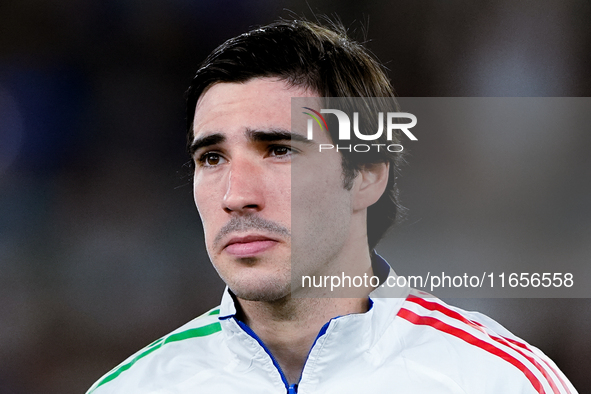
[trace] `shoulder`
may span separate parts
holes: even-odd
[[[85,394],[97,394],[119,392],[133,393],[133,388],[144,386],[142,393],[151,391],[150,385],[156,387],[161,384],[166,384],[172,379],[182,379],[182,371],[175,367],[175,364],[180,363],[187,366],[198,367],[200,363],[207,364],[211,359],[212,353],[217,347],[216,342],[219,338],[221,328],[218,318],[220,308],[216,307],[150,344],[129,357],[102,377]]]
[[[478,312],[470,312],[451,306],[427,293],[413,290],[403,303],[396,317],[399,327],[403,333],[403,348],[419,363],[426,363],[431,368],[443,368],[470,384],[470,379],[475,384],[503,385],[507,387],[523,387],[521,392],[558,393],[576,393],[576,391],[558,368],[543,352],[514,335],[494,320]],[[431,360],[425,360],[425,348]],[[476,377],[466,379],[467,376]]]

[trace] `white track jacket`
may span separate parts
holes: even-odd
[[[277,363],[261,341],[246,325],[235,318],[236,309],[232,297],[226,288],[220,306],[197,318],[134,354],[95,383],[86,394],[154,394],[297,393],[301,394],[384,393],[413,394],[427,393],[482,394],[545,393],[549,394],[576,393],[575,389],[554,363],[539,350],[513,335],[493,320],[477,312],[467,312],[448,305],[434,297],[415,290],[397,288],[395,294],[385,294],[382,287],[370,294],[371,309],[363,314],[352,314],[331,319],[321,330],[309,354],[299,384],[289,386]]]

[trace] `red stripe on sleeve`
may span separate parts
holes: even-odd
[[[537,362],[534,358],[514,346],[517,346],[533,354],[532,350],[528,348],[526,344],[507,338],[493,336],[486,332],[483,326],[477,322],[469,320],[457,312],[450,309],[439,303],[425,300],[424,298],[410,296],[407,301],[416,303],[429,310],[434,311],[439,311],[447,316],[471,326],[484,333],[496,342],[509,347],[517,352],[527,359],[535,366],[537,370],[541,372],[548,382],[555,394],[559,394],[560,391],[556,385],[553,378],[549,375],[547,370]],[[570,394],[570,391],[565,383],[557,372],[543,359],[542,360],[554,373],[558,378],[565,391]]]
[[[455,327],[449,325],[435,318],[431,317],[420,316],[409,310],[402,308],[397,315],[414,324],[421,325],[430,326],[438,330],[456,337],[468,343],[478,347],[488,352],[501,358],[510,363],[522,371],[538,393],[542,394],[546,393],[541,383],[529,369],[518,360],[509,354],[491,344]]]
[[[564,389],[568,394],[571,394],[571,392],[564,380],[562,379],[561,375],[562,374],[558,371],[551,365],[545,360],[542,357],[542,360],[547,367],[551,369],[558,378]],[[514,345],[525,349],[533,353],[533,352],[526,344],[509,338],[503,337],[502,338]]]

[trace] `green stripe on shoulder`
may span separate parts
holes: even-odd
[[[117,378],[120,374],[129,369],[139,360],[168,343],[180,341],[193,338],[207,336],[215,333],[221,331],[221,326],[219,322],[216,322],[208,325],[173,334],[155,341],[142,351],[130,361],[118,367],[114,371],[103,378],[91,389],[86,394],[90,394],[99,387]],[[208,314],[215,314],[216,309]],[[220,314],[218,309],[216,314]]]
[[[192,329],[178,333],[170,335],[163,341],[163,345],[169,343],[197,337],[201,337],[210,335],[215,333],[221,331],[221,326],[219,322],[217,322],[201,327]]]

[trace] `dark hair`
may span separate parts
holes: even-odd
[[[192,125],[197,102],[204,90],[213,84],[222,82],[239,83],[262,77],[277,77],[291,85],[306,88],[318,93],[319,97],[387,97],[393,102],[394,92],[381,64],[371,56],[363,46],[347,37],[345,29],[341,25],[332,24],[328,27],[301,20],[286,21],[283,20],[258,28],[227,41],[214,50],[206,59],[195,75],[187,92],[187,142],[191,144],[193,137]],[[368,208],[367,230],[369,247],[373,249],[389,228],[400,218],[403,208],[399,203],[396,179],[403,160],[401,153],[393,153],[382,148],[378,154],[364,154],[342,151],[344,187],[349,189],[359,169],[374,163],[390,162],[389,177],[385,192],[377,202]],[[330,127],[332,140],[337,141],[336,127]],[[396,134],[391,141],[375,141],[385,143],[399,143]]]

